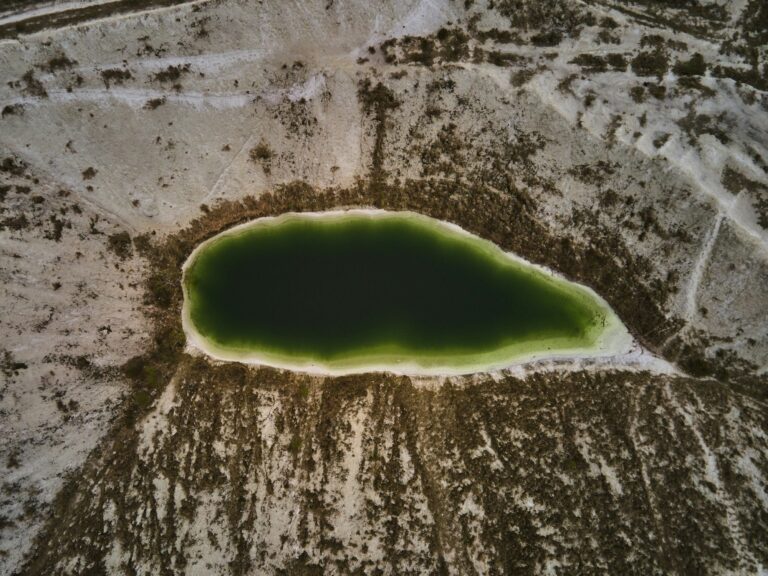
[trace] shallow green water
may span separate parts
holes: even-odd
[[[428,367],[484,364],[527,353],[590,348],[606,323],[606,310],[585,290],[509,258],[492,244],[410,213],[337,214],[318,217],[293,215],[256,221],[255,225],[224,233],[198,248],[185,269],[186,319],[216,355],[234,359],[259,359],[271,363],[334,367],[366,364],[378,366],[405,363]]]

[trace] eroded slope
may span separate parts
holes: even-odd
[[[756,0],[719,5],[700,2],[487,2],[253,3],[230,0],[187,4],[82,21],[0,42],[0,212],[3,362],[0,423],[3,432],[0,572],[18,569],[67,470],[76,469],[107,429],[101,448],[68,486],[81,496],[56,512],[25,566],[42,572],[122,563],[178,572],[233,562],[256,572],[298,571],[298,562],[346,569],[496,571],[543,569],[556,558],[591,572],[621,572],[631,560],[649,572],[750,572],[765,561],[765,375],[768,368],[768,121],[765,8]],[[173,320],[179,300],[176,268],[198,241],[242,219],[289,210],[316,210],[352,206],[412,209],[453,222],[594,288],[609,301],[645,348],[700,379],[641,374],[622,357],[579,374],[497,375],[498,383],[433,382],[426,388],[380,376],[343,385],[269,373],[240,373],[236,385],[216,367],[197,366],[214,381],[196,380]],[[165,469],[178,469],[168,435],[173,428],[178,445],[211,454],[198,477],[192,469],[174,474],[186,512],[154,518],[152,506],[168,509]],[[238,440],[232,416],[254,424],[253,408],[232,406],[250,385],[254,401],[296,418],[297,432],[269,432],[269,419]],[[184,421],[161,416],[156,447],[138,442],[169,405],[213,428],[205,439]],[[494,409],[497,403],[522,419],[538,417],[548,425],[525,433],[538,442],[512,442],[524,432]],[[489,445],[503,468],[496,471],[470,466],[461,454]],[[231,454],[258,446],[265,455],[234,466]],[[236,493],[254,504],[242,519],[229,503]],[[141,512],[136,518],[114,521],[112,505]],[[91,525],[108,530],[77,554]],[[126,442],[125,461],[108,460],[114,442]],[[549,484],[561,500],[522,491]],[[363,514],[369,494],[385,516]],[[303,506],[290,517],[286,495],[297,495]],[[381,538],[365,551],[356,531]],[[471,439],[449,423],[471,421]],[[133,480],[145,487],[114,494]],[[98,499],[83,497],[92,480]],[[201,532],[218,515],[212,537]],[[410,544],[394,526],[409,526]],[[334,445],[344,457],[316,450]],[[548,394],[575,410],[559,410]],[[332,434],[316,424],[330,417]],[[269,475],[252,463],[270,461]],[[191,394],[193,384],[212,396]]]

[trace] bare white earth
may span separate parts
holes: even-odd
[[[653,2],[487,0],[274,1],[218,0],[142,9],[0,40],[0,574],[180,574],[629,573],[765,573],[768,566],[768,414],[765,401],[768,369],[768,79],[759,0],[726,3],[720,9],[648,8]],[[480,183],[493,193],[525,196],[525,210],[551,238],[606,249],[634,283],[658,295],[659,317],[676,326],[661,334],[636,334],[632,351],[607,357],[552,359],[466,377],[354,377],[350,382],[219,365],[185,357],[162,395],[136,424],[128,441],[110,428],[132,388],[119,367],[151,346],[152,335],[144,285],[147,261],[138,254],[137,236],[158,240],[182,230],[220,202],[259,196],[302,180],[317,190],[350,188],[380,175],[388,182]],[[30,3],[0,12],[0,27],[90,3]],[[729,374],[709,370],[691,379],[686,349],[710,363],[729,363],[751,382],[748,394]],[[363,97],[365,83],[385,86],[397,103],[378,124]],[[52,503],[70,476],[76,489],[66,523]],[[663,56],[667,65],[647,71],[637,56]],[[700,53],[705,69],[690,74],[679,65]]]

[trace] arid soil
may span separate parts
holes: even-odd
[[[551,0],[326,2],[199,1],[96,5],[13,2],[0,12],[0,431],[0,574],[753,574],[768,571],[768,53],[768,11],[760,0],[727,3]],[[186,348],[181,325],[181,265],[197,244],[228,227],[260,216],[353,207],[407,209],[450,222],[595,290],[611,304],[638,343],[635,353],[613,358],[536,363],[465,377],[408,378],[379,373],[332,379],[213,361]]]

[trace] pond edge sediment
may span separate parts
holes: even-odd
[[[194,248],[182,265],[181,281],[183,294],[182,313],[182,327],[189,351],[196,351],[218,361],[257,365],[327,376],[382,372],[411,376],[453,376],[497,371],[541,360],[562,360],[609,357],[627,353],[636,344],[626,328],[608,303],[590,287],[568,279],[547,267],[531,262],[453,223],[437,219],[412,211],[398,211],[373,208],[350,208],[311,212],[287,212],[274,216],[264,216],[231,227],[207,239]],[[195,327],[191,317],[190,300],[186,284],[186,272],[203,249],[227,236],[236,235],[254,227],[279,224],[291,219],[332,218],[338,220],[361,216],[373,218],[394,216],[414,219],[440,233],[462,236],[479,248],[497,258],[503,257],[520,267],[539,274],[587,298],[605,314],[606,322],[592,347],[560,348],[555,351],[519,351],[520,345],[514,345],[483,354],[474,355],[477,361],[460,366],[432,366],[420,364],[416,361],[391,363],[366,360],[359,354],[347,362],[337,360],[331,364],[290,358],[282,355],[221,346],[201,334]]]

